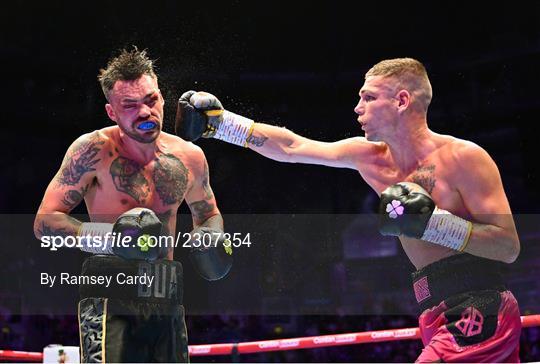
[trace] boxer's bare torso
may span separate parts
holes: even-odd
[[[486,184],[482,181],[478,181],[478,185],[471,182],[471,175],[477,174],[479,179],[490,178],[494,181],[501,181],[495,165],[476,164],[476,159],[489,158],[483,149],[470,142],[448,136],[431,133],[430,138],[425,141],[425,148],[421,148],[423,154],[419,155],[418,162],[406,168],[400,167],[387,144],[380,142],[368,142],[363,138],[359,138],[358,158],[355,162],[355,166],[363,178],[379,196],[389,186],[402,181],[413,182],[422,186],[431,196],[438,207],[468,220],[489,223],[494,223],[500,218],[497,214],[511,214],[504,191],[499,183],[493,184],[478,203],[477,188]],[[402,236],[400,240],[407,255],[417,269],[459,252],[438,245]],[[498,209],[490,209],[496,205]]]
[[[267,157],[281,161],[316,164],[356,170],[379,196],[383,190],[396,183],[406,181],[420,185],[429,193],[438,207],[470,221],[474,224],[465,252],[482,257],[511,263],[519,253],[519,241],[510,208],[496,164],[484,149],[471,142],[446,135],[441,135],[430,131],[424,123],[407,126],[402,121],[403,130],[395,131],[399,137],[394,138],[392,144],[378,141],[371,141],[364,137],[355,137],[330,143],[311,140],[284,129],[265,124],[256,123],[252,136],[259,142],[250,144],[250,148]],[[433,243],[404,237],[400,237],[404,250],[417,269],[459,252]],[[363,125],[370,132],[370,125]]]
[[[194,178],[190,170],[194,169],[193,163],[203,163],[197,160],[197,152],[190,143],[183,142],[178,138],[162,133],[158,139],[154,158],[149,161],[143,161],[135,159],[123,148],[123,144],[118,136],[118,127],[109,127],[96,132],[91,137],[93,148],[101,149],[92,159],[97,162],[94,167],[95,171],[90,172],[91,182],[87,187],[84,199],[89,213],[92,219],[107,222],[114,222],[118,216],[125,211],[135,207],[144,207],[152,209],[167,226],[169,232],[174,232],[176,212]]]
[[[357,162],[357,169],[366,182],[379,194],[389,186],[399,182],[406,181],[417,183],[430,193],[433,199],[440,208],[450,211],[457,215],[469,219],[470,215],[463,202],[461,194],[453,185],[455,177],[451,171],[455,170],[455,159],[451,152],[461,143],[450,137],[442,136],[437,140],[433,150],[429,152],[418,165],[407,170],[403,170],[397,166],[387,146],[383,143],[374,143],[369,153],[362,156],[362,160]],[[412,263],[419,268],[443,258],[457,253],[457,252],[438,245],[427,243],[416,239],[401,237],[400,240],[405,251]],[[371,159],[371,163],[365,163],[365,158]]]
[[[164,224],[166,234],[175,234],[177,208],[187,196],[195,220],[199,220],[196,215],[200,215],[200,220],[204,220],[205,216],[216,208],[213,194],[208,181],[208,167],[203,153],[200,148],[175,136],[162,132],[156,140],[153,155],[142,158],[129,151],[129,145],[125,144],[118,127],[112,126],[82,136],[70,147],[60,169],[51,182],[40,208],[40,213],[64,212],[68,213],[84,199],[90,217],[93,222],[102,222],[113,223],[122,213],[135,207],[144,207],[153,210]],[[172,260],[172,250],[168,256]]]

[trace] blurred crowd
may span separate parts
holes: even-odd
[[[191,316],[187,315],[186,320],[190,344],[229,343],[345,333],[417,326],[416,318],[411,316],[338,316],[334,315],[314,316],[255,316],[221,315],[205,316],[199,315]],[[419,340],[403,340],[384,343],[352,345],[325,348],[294,350],[242,355],[203,357],[191,357],[191,362],[413,362],[423,348]],[[77,317],[72,315],[56,316],[34,315],[25,316],[11,315],[4,310],[0,316],[0,349],[32,351],[41,351],[47,344],[79,345]],[[520,356],[522,361],[540,361],[540,327],[522,329]]]

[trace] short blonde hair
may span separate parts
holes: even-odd
[[[411,58],[398,58],[392,59],[384,60],[376,64],[365,74],[365,78],[373,76],[378,76],[395,78],[398,82],[398,87],[405,89],[410,92],[413,97],[413,103],[419,106],[423,111],[427,111],[432,98],[432,88],[424,65],[420,62]]]

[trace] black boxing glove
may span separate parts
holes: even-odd
[[[196,228],[190,233],[192,246],[189,256],[192,263],[197,272],[205,279],[209,281],[219,280],[227,275],[231,268],[233,262],[231,241],[225,238],[223,232],[209,227],[200,226]]]
[[[167,246],[160,246],[159,238],[162,232],[162,224],[158,217],[152,210],[145,208],[135,208],[126,212],[119,217],[113,226],[113,233],[120,233],[124,236],[131,236],[132,247],[114,246],[113,247],[112,253],[125,259],[142,259],[152,261],[167,256]]]
[[[195,141],[201,137],[204,134],[208,127],[208,117],[202,112],[196,109],[190,102],[191,96],[197,92],[194,91],[187,91],[182,95],[178,101],[175,123],[175,134],[187,141]]]
[[[114,224],[104,223],[83,223],[79,229],[78,236],[80,235],[82,244],[81,250],[92,253],[116,255],[125,259],[139,259],[151,261],[165,257],[168,251],[166,244],[161,245],[159,239],[162,232],[162,224],[158,217],[152,210],[145,208],[134,208],[120,215]],[[125,240],[126,237],[130,237],[129,241]]]
[[[247,146],[246,140],[250,135],[255,121],[225,110],[217,97],[209,93],[203,92],[187,91],[179,98],[175,122],[175,133],[183,139],[189,141],[194,141],[201,137],[208,138],[216,138],[234,144],[242,146]]]
[[[419,185],[411,182],[400,182],[385,189],[381,194],[379,209],[379,231],[382,235],[401,236],[423,240],[460,251],[464,250],[468,242],[472,229],[472,223],[437,207],[428,192]]]

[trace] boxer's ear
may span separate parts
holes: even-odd
[[[411,102],[411,94],[406,90],[401,90],[397,93],[396,98],[397,102],[398,100],[398,106],[397,104],[398,110],[399,112],[403,112],[408,109]]]
[[[106,111],[109,118],[114,121],[117,122],[117,118],[113,108],[111,104],[107,103],[105,106]]]

